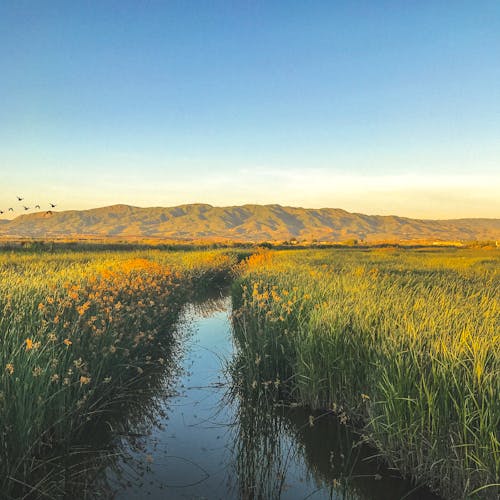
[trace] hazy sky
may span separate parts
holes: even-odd
[[[274,203],[310,207],[338,207],[357,212],[443,218],[477,216],[500,218],[500,1],[443,1],[362,1],[129,1],[5,0],[0,3],[0,209],[20,207],[14,196],[23,194],[29,206],[57,202],[60,209],[84,208],[120,203],[144,206],[166,206],[196,202],[215,204]]]

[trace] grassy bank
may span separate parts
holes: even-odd
[[[200,291],[228,279],[237,260],[235,254],[225,251],[197,252],[71,252],[52,254],[46,253],[8,252],[0,255],[0,332],[2,340],[0,355],[0,489],[4,498],[28,496],[56,498],[66,489],[64,484],[72,481],[69,457],[84,428],[135,395],[148,373],[165,363],[165,349],[171,341],[171,332],[183,304]]]
[[[264,385],[281,397],[315,408],[333,408],[341,422],[362,429],[366,439],[377,447],[393,465],[416,480],[430,485],[443,496],[454,499],[470,496],[497,498],[500,479],[500,412],[499,253],[494,250],[358,250],[277,252],[254,255],[241,268],[241,278],[234,287],[236,334],[241,353],[239,368],[248,384],[256,389]]]

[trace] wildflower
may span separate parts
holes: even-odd
[[[5,371],[11,375],[14,373],[14,365],[11,363],[7,363],[5,369]]]
[[[66,337],[63,341],[63,342],[68,348],[71,344],[72,346],[72,341],[67,338]]]
[[[58,374],[53,374],[50,379],[52,383],[53,382],[57,382],[59,379],[60,378]]]
[[[44,311],[45,307],[46,306],[42,303],[41,302],[38,306],[38,310],[42,312]]]
[[[41,375],[43,371],[41,367],[40,366],[36,366],[33,370],[32,372],[34,377],[37,377]]]
[[[112,377],[105,377],[103,380],[103,382],[107,384],[111,382]]]
[[[83,358],[79,358],[79,359],[73,361],[74,366],[78,369],[81,369],[84,363],[82,359]]]
[[[25,341],[26,347],[25,345],[26,351],[32,350],[34,345],[31,338],[27,338]]]
[[[80,378],[80,385],[88,385],[90,383],[91,379],[90,377],[82,376]]]
[[[367,394],[363,394],[362,392],[361,397],[363,401],[369,401],[370,399],[370,398]]]
[[[314,426],[314,421],[315,419],[313,415],[309,415],[309,426],[312,427]]]

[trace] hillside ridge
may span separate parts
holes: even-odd
[[[347,211],[339,208],[327,208],[313,209],[272,204],[268,205],[249,204],[238,206],[217,207],[207,204],[195,203],[168,207],[139,207],[123,204],[80,210],[41,212],[21,215],[12,220],[0,220],[0,237],[49,238],[73,237],[122,238],[152,238],[178,240],[218,239],[241,241],[279,241],[288,240],[336,242],[352,239],[370,242],[377,241],[435,240],[439,241],[466,240],[495,240],[500,238],[500,218],[416,219],[394,215],[369,215]]]

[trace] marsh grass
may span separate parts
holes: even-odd
[[[312,408],[333,409],[341,422],[358,428],[391,464],[421,483],[429,484],[443,496],[454,499],[468,497],[497,498],[500,473],[500,409],[499,256],[497,251],[447,250],[429,252],[381,250],[307,251],[264,253],[251,256],[241,268],[241,278],[234,288],[236,335],[244,360],[245,372],[255,386],[277,382],[281,396]]]
[[[0,489],[4,498],[59,497],[67,493],[67,485],[81,480],[86,475],[78,455],[86,452],[77,445],[89,431],[91,424],[133,403],[139,393],[152,385],[150,374],[166,363],[174,326],[183,305],[197,290],[227,280],[236,262],[236,256],[228,252],[146,252],[70,252],[54,254],[44,253],[8,252],[0,255],[0,429]]]

